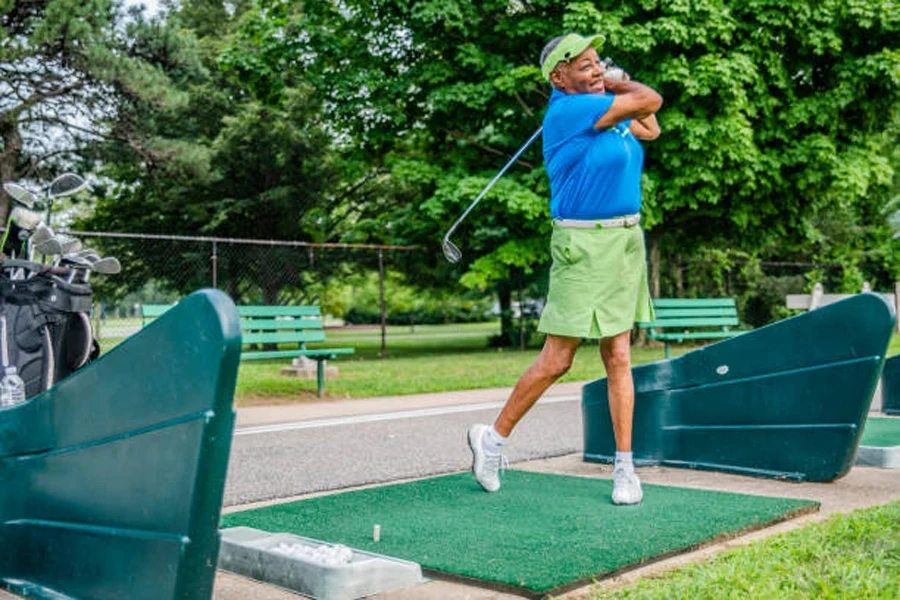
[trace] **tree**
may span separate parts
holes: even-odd
[[[183,103],[186,97],[177,91],[160,65],[165,63],[171,71],[189,71],[196,66],[189,44],[180,43],[163,21],[146,22],[137,11],[125,12],[121,3],[110,0],[0,0],[0,161],[0,180],[45,179],[82,159],[95,156],[94,147],[98,141],[110,141],[149,162],[165,158],[168,154],[164,140],[148,137],[141,117],[148,117],[148,109],[169,110]],[[4,220],[8,210],[8,197],[0,194],[0,218]]]
[[[336,152],[335,131],[321,118],[323,97],[305,81],[303,61],[299,58],[295,39],[302,35],[303,12],[291,3],[280,1],[253,3],[242,13],[216,10],[223,2],[187,1],[167,16],[171,23],[192,23],[199,36],[204,76],[196,80],[178,80],[189,101],[175,111],[156,111],[149,123],[157,135],[166,135],[186,151],[182,162],[171,161],[157,169],[135,160],[107,161],[107,174],[114,180],[131,184],[103,190],[93,216],[81,223],[86,227],[159,233],[320,242],[331,241],[353,210],[345,195],[361,186],[355,181],[357,164],[345,160]],[[244,247],[241,257],[220,255],[218,265],[227,291],[236,299],[276,304],[280,295],[305,292],[312,288],[307,265],[295,258],[297,250]],[[135,282],[151,277],[163,277],[177,290],[185,292],[209,281],[206,271],[192,279],[171,270],[171,257],[159,252],[152,254],[130,268],[123,280]],[[324,277],[340,271],[337,262],[319,262],[318,273]],[[198,14],[225,21],[220,29],[207,29]],[[112,243],[109,248],[126,252],[124,243]]]

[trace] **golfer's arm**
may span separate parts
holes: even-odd
[[[655,115],[652,114],[647,117],[636,119],[631,122],[630,129],[633,135],[640,140],[650,141],[658,138],[660,134],[660,128]]]
[[[605,114],[593,124],[595,129],[605,129],[613,126],[625,120],[641,120],[651,116],[659,110],[663,101],[662,96],[649,87],[636,81],[616,81],[606,80],[606,89],[615,95],[612,104]]]

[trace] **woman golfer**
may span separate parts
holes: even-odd
[[[480,485],[489,493],[499,490],[503,446],[515,426],[552,383],[569,370],[582,338],[599,339],[600,353],[607,372],[610,409],[617,447],[612,500],[616,504],[635,504],[642,500],[642,488],[634,469],[631,450],[634,391],[630,359],[630,334],[635,322],[651,320],[652,310],[648,290],[643,233],[640,227],[642,147],[638,140],[654,140],[660,131],[654,114],[663,103],[660,94],[636,81],[608,79],[596,49],[603,43],[600,36],[583,37],[574,33],[554,38],[542,51],[540,59],[542,74],[554,86],[543,122],[543,153],[551,190],[550,208],[554,226],[551,241],[552,263],[547,301],[538,328],[548,336],[536,362],[523,374],[493,425],[474,425],[468,429],[468,441],[473,454],[473,472]]]

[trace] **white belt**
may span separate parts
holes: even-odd
[[[622,217],[608,219],[590,220],[564,219],[553,219],[554,226],[563,227],[598,229],[625,227],[631,227],[637,225],[640,221],[640,214],[635,214]]]

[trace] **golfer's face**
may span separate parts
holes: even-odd
[[[604,80],[605,66],[600,60],[595,48],[591,46],[566,64],[560,65],[559,71],[565,93],[601,93],[605,92]]]

